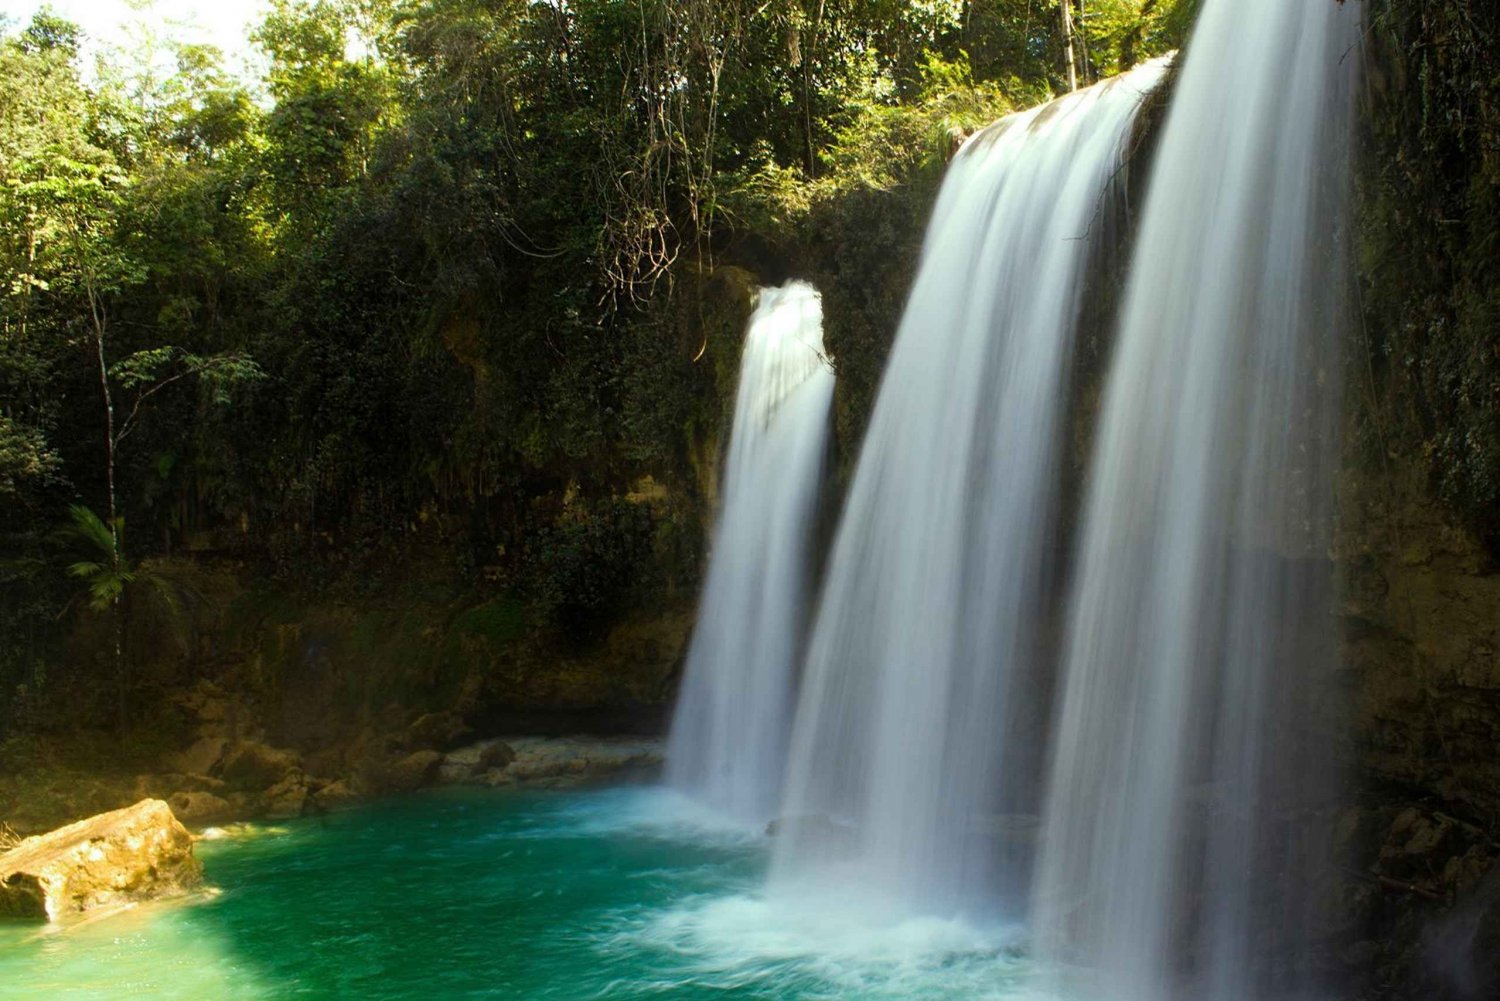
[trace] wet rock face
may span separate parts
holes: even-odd
[[[1500,983],[1500,849],[1487,830],[1430,802],[1382,803],[1371,796],[1371,805],[1347,807],[1337,826],[1335,853],[1349,864],[1340,917],[1345,920],[1339,978],[1355,987],[1350,996],[1365,1001],[1416,998],[1433,1001],[1490,1001]]]
[[[1457,804],[1474,819],[1500,818],[1500,670],[1500,573],[1480,542],[1414,488],[1392,490],[1350,476],[1345,485],[1350,526],[1342,566],[1345,641],[1343,658],[1350,681],[1352,761],[1368,777]]]
[[[199,884],[202,868],[193,853],[193,838],[162,800],[145,800],[130,807],[97,816],[24,841],[0,858],[0,916],[52,921],[110,905],[177,895]]]

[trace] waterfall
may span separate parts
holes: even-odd
[[[781,787],[794,693],[795,669],[802,648],[814,523],[823,472],[834,376],[822,354],[821,300],[811,285],[793,282],[779,289],[762,289],[746,335],[723,486],[723,498],[707,577],[670,740],[667,775],[669,783],[735,819],[764,822],[774,809]]]
[[[997,900],[1023,898],[1015,847],[1028,839],[1022,814],[1033,812],[1045,710],[1040,694],[1046,589],[1054,546],[1069,368],[1089,253],[1112,181],[1120,174],[1135,113],[1164,70],[1160,63],[998,122],[968,142],[950,166],[927,237],[921,266],[894,344],[835,540],[809,649],[771,878],[773,895],[838,899],[869,915],[994,914]]]
[[[1355,4],[1320,0],[1206,0],[1186,57],[1153,168],[1097,434],[1072,598],[1034,904],[1035,937],[1043,966],[1089,981],[1115,1001],[1200,1001],[1299,996],[1314,984],[1302,968],[1319,890],[1330,874],[1319,822],[1336,768],[1315,735],[1335,653],[1328,553],[1339,394],[1341,303],[1349,251],[1346,217],[1353,88],[1360,20]]]

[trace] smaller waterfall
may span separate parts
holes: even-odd
[[[823,472],[834,376],[822,353],[821,299],[812,286],[795,281],[781,288],[762,290],[746,336],[719,517],[709,569],[671,735],[667,773],[668,783],[728,815],[744,821],[764,821],[772,814],[779,795],[794,696],[795,666],[800,654],[805,621],[812,533]]]

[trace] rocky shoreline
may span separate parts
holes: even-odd
[[[186,745],[161,756],[155,766],[125,774],[96,769],[44,768],[25,776],[0,777],[0,820],[20,835],[36,834],[79,819],[148,800],[163,800],[180,821],[193,829],[251,820],[281,820],[330,812],[378,798],[443,785],[470,785],[497,788],[569,788],[598,782],[652,779],[663,760],[663,740],[650,736],[557,736],[477,734],[454,712],[426,713],[394,726],[374,727],[328,739],[322,746],[300,747],[279,744],[264,727],[244,724],[256,716],[213,685],[203,682],[180,700],[194,720]]]

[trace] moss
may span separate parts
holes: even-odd
[[[498,598],[464,612],[456,618],[451,630],[454,634],[480,637],[494,644],[506,644],[521,638],[525,631],[526,619],[524,604],[508,596]]]

